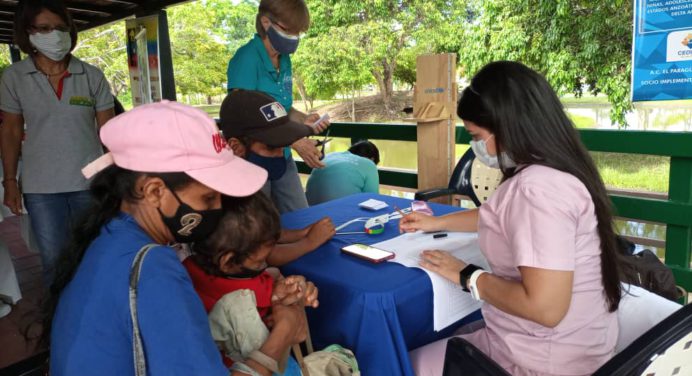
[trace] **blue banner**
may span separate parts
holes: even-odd
[[[692,99],[692,0],[634,0],[634,30],[632,84],[632,101],[638,101]]]

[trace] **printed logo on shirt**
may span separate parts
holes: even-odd
[[[81,106],[94,107],[95,105],[95,100],[91,98],[82,96],[72,96],[69,101],[70,105],[76,105]]]
[[[281,104],[277,102],[274,102],[260,107],[260,111],[266,120],[270,122],[283,117],[287,116],[287,112]]]

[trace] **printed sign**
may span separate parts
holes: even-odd
[[[634,0],[634,27],[632,83],[632,101],[672,100],[692,98],[692,0]]]

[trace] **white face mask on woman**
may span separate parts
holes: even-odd
[[[70,34],[71,33],[55,29],[50,32],[44,34],[40,33],[30,34],[29,39],[32,45],[41,53],[53,61],[61,61],[70,51],[71,45],[72,43]]]
[[[486,140],[470,141],[470,145],[475,154],[477,159],[484,164],[492,168],[500,168],[499,161],[497,155],[490,155],[487,150],[487,146],[486,142],[495,135],[490,135]],[[503,162],[504,167],[509,168],[516,167],[516,164],[504,151],[501,155]]]

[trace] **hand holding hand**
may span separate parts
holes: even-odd
[[[273,304],[293,305],[299,302],[302,302],[305,297],[308,290],[308,283],[303,276],[298,276],[294,275],[281,279],[277,279],[275,282],[271,300]]]

